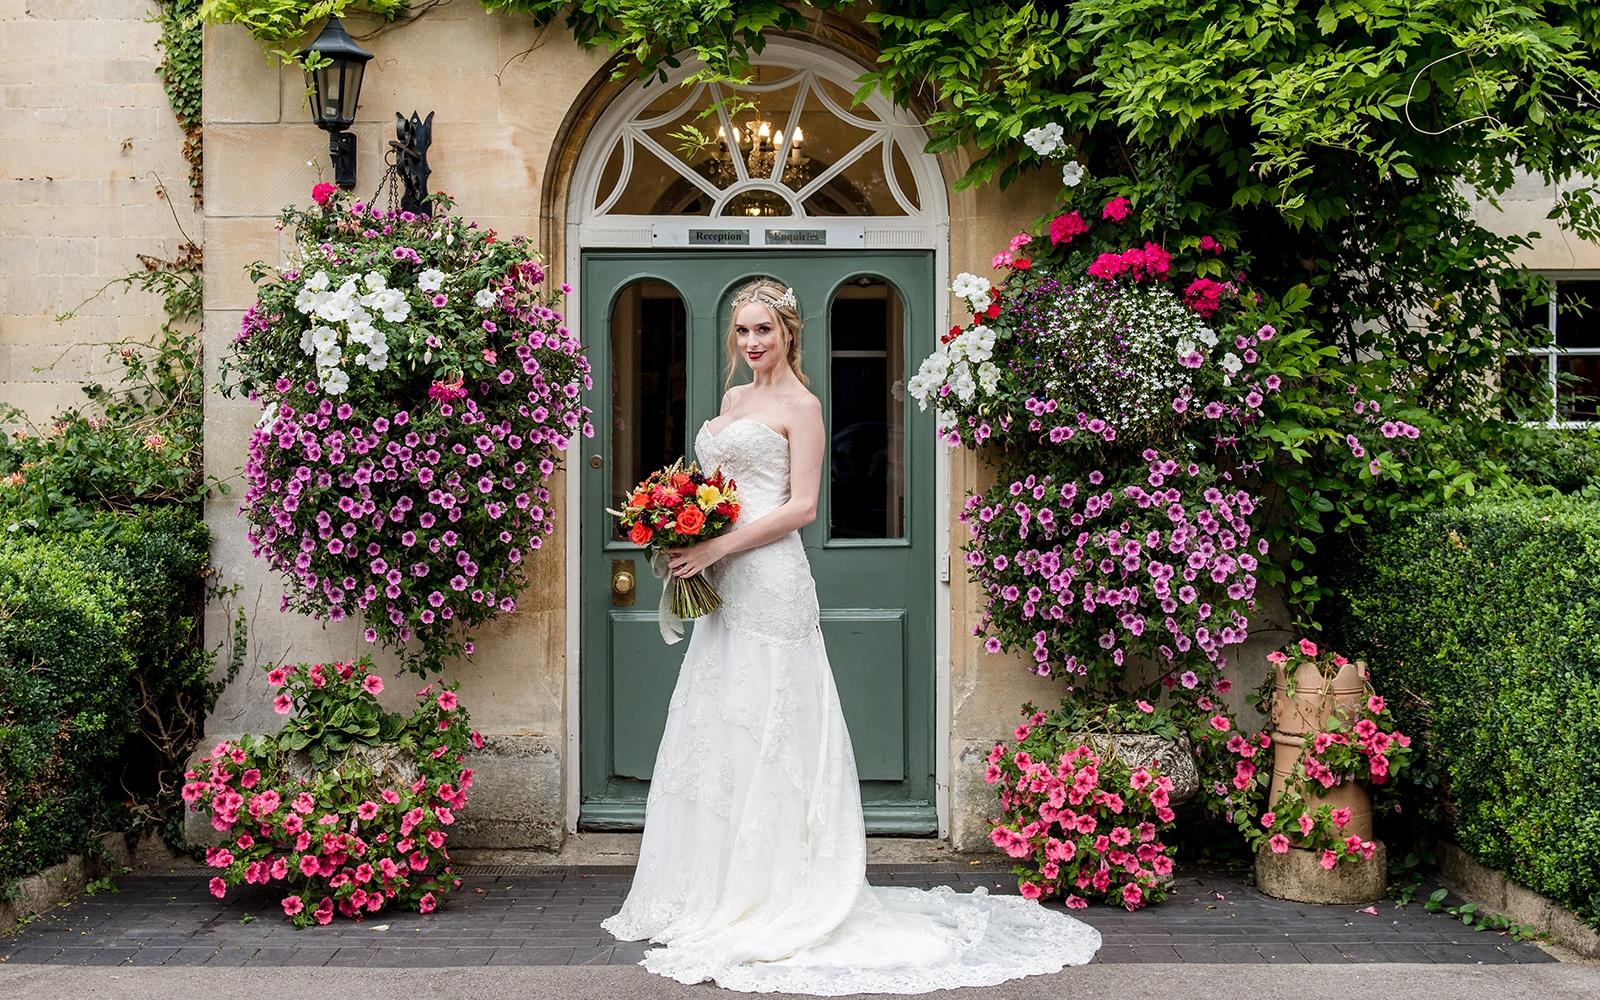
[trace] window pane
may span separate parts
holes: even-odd
[[[1600,357],[1578,355],[1557,357],[1558,376],[1560,380],[1557,397],[1558,401],[1558,418],[1564,421],[1596,420],[1596,401],[1600,396]]]
[[[1509,410],[1506,414],[1507,418],[1521,421],[1546,422],[1552,418],[1552,390],[1548,354],[1524,354],[1507,357],[1502,374],[1505,403]]]
[[[684,455],[685,440],[686,309],[676,290],[661,281],[643,280],[628,286],[618,297],[611,316],[612,492],[616,507],[648,473]],[[624,540],[626,536],[614,527],[614,538]]]
[[[880,278],[862,276],[841,287],[830,307],[830,537],[835,538],[899,538],[904,536],[904,409],[899,382],[904,368],[905,307],[891,287]]]
[[[1571,281],[1563,280],[1556,284],[1556,336],[1558,346],[1566,348],[1600,348],[1600,280]]]
[[[792,212],[788,202],[780,195],[771,191],[757,189],[742,192],[730,200],[721,213],[722,217],[769,217],[790,216]]]

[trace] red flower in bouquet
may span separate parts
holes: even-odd
[[[623,510],[609,510],[634,543],[649,548],[653,565],[667,549],[690,545],[718,536],[731,528],[741,510],[736,485],[718,470],[707,476],[693,462],[685,465],[681,461],[651,474],[631,491]],[[698,575],[687,580],[669,579],[666,586],[670,610],[679,618],[699,617],[719,607],[722,602],[712,586]]]

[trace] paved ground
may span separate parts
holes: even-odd
[[[516,967],[448,970],[288,968],[258,970],[248,975],[227,975],[210,968],[88,968],[30,965],[0,966],[0,997],[36,1000],[157,1000],[190,997],[212,1000],[410,1000],[414,998],[460,998],[464,1000],[708,1000],[748,996],[718,991],[707,985],[686,987],[635,968]],[[1464,965],[1302,966],[1292,970],[1266,965],[1121,965],[1079,967],[990,987],[932,994],[936,1000],[1130,1000],[1137,998],[1248,998],[1252,1000],[1312,1000],[1316,998],[1380,998],[1384,1000],[1591,1000],[1600,995],[1600,968],[1565,964],[1482,966]]]
[[[405,967],[634,965],[643,954],[643,943],[618,943],[598,926],[624,897],[633,871],[626,867],[509,867],[468,869],[462,889],[435,915],[390,914],[361,923],[339,920],[329,926],[297,931],[283,919],[272,894],[236,891],[220,904],[206,893],[203,870],[183,875],[131,875],[118,880],[120,892],[87,896],[0,941],[0,966],[246,966],[263,969],[302,966]],[[1268,899],[1249,888],[1237,874],[1201,871],[1182,876],[1170,901],[1137,913],[1095,907],[1077,914],[1104,933],[1098,963],[1299,964],[1317,963],[1529,964],[1554,962],[1541,948],[1490,932],[1475,932],[1456,919],[1426,912],[1421,905],[1379,904],[1375,916],[1354,907],[1318,907]],[[870,866],[874,884],[951,885],[964,892],[983,884],[993,892],[1013,892],[1015,886],[1002,869],[957,864]]]

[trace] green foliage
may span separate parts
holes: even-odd
[[[1419,735],[1421,785],[1412,798],[1418,817],[1440,827],[1483,863],[1600,921],[1600,762],[1592,751],[1600,737],[1600,520],[1592,504],[1575,498],[1499,500],[1420,516],[1408,524],[1372,536],[1341,573],[1342,614],[1334,626],[1345,649],[1381,667],[1402,725]]]
[[[161,35],[158,44],[164,55],[156,71],[161,79],[173,112],[185,135],[182,153],[190,166],[189,179],[192,197],[198,202],[203,192],[202,119],[202,26],[199,15],[201,0],[158,0],[159,10],[151,19],[161,25]]]
[[[1530,428],[1514,439],[1504,442],[1503,461],[1512,480],[1538,490],[1567,494],[1579,494],[1591,499],[1600,498],[1600,439],[1600,430]]]
[[[268,52],[285,63],[299,62],[299,57],[294,45],[319,22],[330,16],[342,16],[355,11],[367,13],[386,21],[394,21],[405,14],[410,0],[199,0],[198,16],[205,21],[218,24],[235,24],[246,28]]]
[[[0,547],[0,885],[60,861],[68,853],[85,848],[107,814],[107,795],[119,752],[132,727],[130,704],[135,658],[130,640],[140,626],[140,618],[120,580],[70,548],[42,540],[22,539]]]
[[[1424,907],[1430,912],[1441,912],[1460,919],[1462,923],[1479,931],[1504,932],[1516,940],[1525,941],[1539,937],[1537,930],[1529,925],[1517,924],[1503,914],[1480,909],[1478,904],[1470,902],[1458,905],[1450,905],[1445,902],[1450,890],[1440,887],[1429,895]]]
[[[144,269],[110,283],[162,295],[168,319],[149,343],[122,341],[109,346],[110,357],[120,370],[118,385],[91,384],[84,387],[88,405],[60,412],[44,427],[35,426],[16,408],[0,406],[0,422],[21,428],[0,442],[0,524],[40,529],[52,524],[72,528],[86,524],[103,511],[128,511],[155,504],[186,504],[198,509],[208,486],[201,472],[203,374],[199,332],[194,325],[201,307],[200,250],[190,243],[175,261],[140,255]],[[57,318],[63,321],[75,315],[70,311]]]
[[[102,514],[80,529],[12,533],[0,542],[0,883],[19,877],[90,847],[92,834],[126,820],[119,803],[131,803],[134,825],[151,825],[175,838],[182,811],[177,795],[183,761],[198,736],[204,715],[238,667],[243,651],[236,645],[229,663],[212,679],[217,657],[203,646],[197,613],[204,603],[208,576],[208,532],[197,511],[168,506],[129,514]]]
[[[805,26],[805,8],[832,9],[851,5],[849,0],[811,4],[789,4],[765,0],[738,4],[725,0],[650,0],[646,2],[574,2],[570,0],[479,0],[487,10],[529,14],[541,26],[561,16],[577,40],[585,46],[602,46],[626,58],[614,75],[619,78],[634,72],[642,79],[666,81],[669,71],[682,65],[679,56],[687,52],[704,64],[687,82],[744,80],[749,76],[752,58],[762,52],[765,31],[800,31]]]

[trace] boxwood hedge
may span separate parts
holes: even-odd
[[[1428,514],[1363,540],[1360,552],[1342,572],[1333,631],[1346,650],[1367,657],[1380,684],[1397,704],[1404,724],[1424,734],[1421,782],[1440,798],[1416,803],[1480,861],[1600,922],[1600,505],[1575,497],[1489,501]]]

